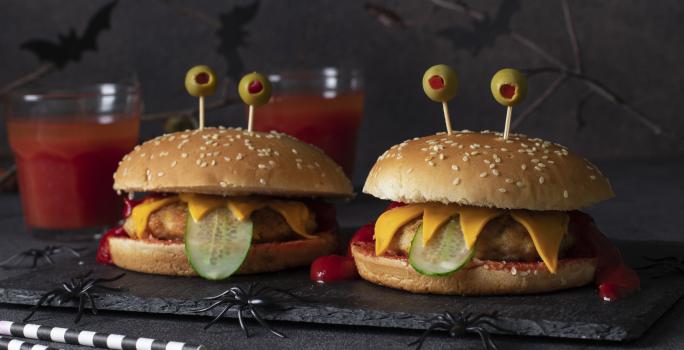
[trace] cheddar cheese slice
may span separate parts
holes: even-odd
[[[551,273],[557,273],[558,254],[563,236],[567,231],[567,227],[569,219],[568,215],[563,212],[536,212],[524,210],[513,210],[511,213],[512,218],[524,226],[527,230],[532,239],[536,249],[539,255]]]
[[[434,235],[436,231],[448,221],[452,217],[458,215],[458,207],[454,205],[429,204],[424,206],[422,227],[423,229],[423,246],[425,246]]]
[[[466,245],[469,250],[473,247],[480,233],[489,221],[503,214],[503,211],[491,208],[466,206],[463,206],[458,209],[460,215],[459,220],[462,232],[463,232]]]
[[[422,214],[424,209],[422,205],[408,205],[394,208],[383,213],[377,220],[375,224],[375,233],[374,237],[376,242],[375,247],[375,251],[376,255],[382,255],[388,248],[395,234],[401,227]]]
[[[135,235],[140,239],[142,238],[148,223],[149,216],[155,211],[165,206],[180,201],[176,195],[172,197],[167,197],[159,199],[146,200],[133,208],[131,212],[131,219],[133,220],[135,229]]]
[[[226,202],[225,198],[207,195],[183,193],[179,195],[180,200],[187,203],[189,212],[194,221],[197,222],[203,218],[207,213],[219,207],[224,206]]]

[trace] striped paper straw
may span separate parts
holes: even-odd
[[[24,324],[0,320],[0,335],[4,335],[31,339],[35,339],[60,343],[93,347],[117,350],[205,350],[206,348],[202,345],[193,345],[174,341],[168,342],[147,338],[135,338],[122,335],[114,334],[99,333],[91,331],[82,331],[71,329],[56,327],[43,326],[34,324]]]
[[[0,336],[0,350],[61,350],[43,345],[29,343],[21,340],[10,338]]]

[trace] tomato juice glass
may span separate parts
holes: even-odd
[[[36,237],[62,239],[76,232],[89,231],[93,233],[117,222],[120,217],[122,202],[113,189],[113,175],[119,162],[138,142],[140,123],[140,94],[137,85],[117,84],[101,84],[86,87],[64,90],[12,93],[5,98],[5,114],[9,142],[15,157],[23,212],[27,227]],[[49,237],[50,233],[62,237]]]
[[[288,134],[320,148],[339,164],[348,176],[352,175],[354,164],[358,130],[361,122],[364,96],[361,75],[358,71],[327,67],[319,70],[294,71],[270,74],[269,79],[273,86],[272,99],[265,105],[257,108],[254,119],[254,129],[260,131],[269,131],[274,130]]]

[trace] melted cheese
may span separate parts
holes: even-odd
[[[527,230],[532,239],[536,249],[542,259],[550,272],[555,273],[557,269],[558,255],[561,242],[564,235],[567,231],[567,227],[569,219],[567,214],[563,212],[537,212],[522,210],[515,210],[511,212],[512,218],[524,226]]]
[[[295,201],[271,200],[265,200],[253,198],[246,198],[240,199],[232,198],[228,200],[228,207],[231,211],[239,220],[243,220],[251,215],[255,211],[267,207],[277,212],[284,217],[286,221],[293,231],[306,238],[312,238],[316,236],[310,235],[311,227],[306,224],[312,222],[311,213],[308,207],[303,203]]]
[[[141,238],[147,226],[150,215],[155,211],[167,205],[180,201],[187,203],[189,213],[195,222],[199,221],[209,212],[221,206],[227,206],[238,220],[244,220],[250,217],[254,211],[267,207],[279,213],[283,217],[294,232],[306,238],[314,238],[310,233],[313,229],[312,225],[314,219],[309,208],[303,202],[253,198],[224,198],[207,195],[183,193],[177,196],[149,200],[142,203],[133,208],[131,216],[134,224],[136,237]]]
[[[459,208],[460,217],[459,218],[460,225],[463,233],[466,245],[469,250],[473,247],[479,235],[489,221],[501,215],[503,211],[491,208],[463,206]]]
[[[386,211],[377,220],[375,226],[375,251],[377,256],[385,253],[397,231],[403,226],[422,215],[423,225],[424,245],[430,240],[438,229],[442,226],[452,217],[459,215],[459,221],[468,250],[473,248],[478,237],[488,222],[505,213],[502,209],[453,205],[445,205],[433,203],[422,203],[420,204],[411,204]],[[566,213],[560,212],[538,212],[522,210],[514,210],[510,212],[514,220],[520,223],[526,228],[532,239],[536,249],[549,271],[555,274],[557,267],[558,253],[563,236],[567,230],[568,217]]]
[[[376,242],[375,247],[376,255],[382,255],[388,248],[395,234],[401,227],[419,216],[423,213],[423,205],[407,205],[405,206],[394,208],[383,213],[377,220],[375,224],[375,232],[374,237]]]
[[[423,213],[423,220],[422,224],[423,232],[423,245],[426,245],[438,229],[442,226],[452,217],[458,215],[458,207],[453,205],[446,205],[434,204],[432,205],[425,205]]]
[[[175,196],[171,197],[167,197],[159,199],[148,200],[135,206],[131,212],[131,219],[133,220],[135,229],[135,234],[139,239],[142,238],[148,223],[149,216],[155,211],[165,206],[179,201],[178,197]]]

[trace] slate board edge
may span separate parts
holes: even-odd
[[[264,313],[262,318],[278,321],[355,326],[366,326],[384,328],[423,330],[427,328],[427,320],[437,315],[433,313],[425,314],[421,317],[407,313],[396,313],[361,309],[351,310],[328,306],[320,307],[299,305],[291,310],[275,313]],[[636,329],[623,325],[557,322],[545,320],[541,322],[523,319],[501,318],[495,323],[505,329],[512,329],[511,324],[517,324],[516,328],[528,329],[525,333],[505,333],[492,330],[493,334],[528,336],[540,336],[554,338],[586,340],[624,341],[639,338],[662,314],[641,324]],[[127,295],[123,296],[112,293],[99,293],[94,296],[98,310],[168,314],[183,316],[217,316],[221,308],[202,313],[196,313],[191,311],[209,305],[208,302],[161,298],[146,298]],[[27,305],[34,305],[44,292],[21,289],[0,288],[0,303]],[[584,331],[593,330],[594,337],[573,333],[552,331],[559,329],[572,329],[573,325],[582,327]],[[391,314],[393,317],[364,318],[369,314]],[[73,308],[77,306],[70,303],[60,306],[51,305],[51,307]],[[232,310],[225,315],[232,319],[237,318],[237,313]],[[168,305],[165,309],[150,306],[161,304]],[[103,304],[103,297],[110,301]],[[149,305],[147,309],[139,306]],[[87,310],[85,316],[91,316]],[[121,305],[131,305],[126,308]],[[353,322],[343,321],[353,319]],[[361,319],[358,314],[363,314]]]

